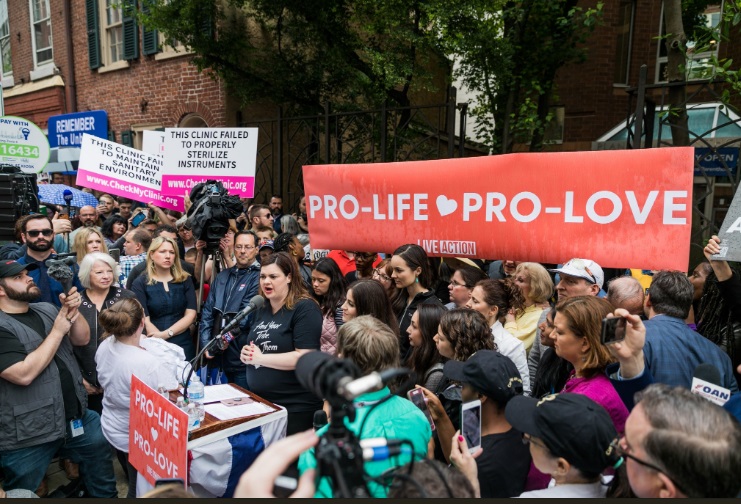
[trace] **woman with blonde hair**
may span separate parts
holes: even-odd
[[[554,348],[557,355],[572,364],[573,368],[562,391],[585,395],[604,407],[610,415],[618,433],[623,434],[629,412],[605,373],[606,366],[614,361],[611,354],[605,345],[600,342],[602,321],[614,309],[608,301],[592,296],[580,296],[564,300],[557,305],[550,338],[554,341]]]
[[[540,263],[524,262],[518,264],[513,276],[514,286],[519,293],[521,298],[518,306],[511,308],[506,315],[504,328],[523,342],[526,352],[530,352],[534,341],[539,320],[544,310],[550,308],[548,301],[553,294],[554,286],[549,273]]]
[[[146,274],[140,275],[132,285],[132,290],[144,307],[146,334],[150,337],[162,338],[183,348],[186,360],[194,359],[195,347],[189,327],[196,319],[196,296],[194,286],[189,274],[182,269],[177,245],[173,239],[161,235],[152,241],[147,254],[146,263]]]
[[[100,322],[107,334],[101,342],[95,357],[99,382],[105,392],[101,420],[101,430],[108,441],[117,451],[120,459],[126,461],[129,482],[127,498],[135,498],[137,471],[128,461],[129,445],[129,423],[130,389],[133,375],[155,389],[161,384],[170,383],[172,379],[169,368],[161,366],[160,358],[146,350],[142,334],[145,324],[145,316],[143,306],[135,299],[121,299],[100,314]]]
[[[307,352],[319,350],[322,330],[322,313],[318,304],[310,295],[304,284],[296,262],[285,252],[277,252],[263,260],[260,273],[259,291],[266,301],[263,307],[254,312],[246,345],[241,349],[240,360],[247,365],[247,381],[251,391],[268,400],[287,408],[287,436],[311,428],[315,411],[322,408],[322,400],[305,390],[296,377],[295,369],[299,357]]]
[[[94,228],[82,228],[77,233],[72,244],[72,250],[70,251],[76,254],[77,263],[81,264],[83,259],[88,253],[95,252],[100,252],[108,254],[108,248],[105,240],[101,232]]]

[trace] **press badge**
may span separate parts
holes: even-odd
[[[71,433],[73,438],[84,434],[84,429],[82,419],[74,419],[70,421]]]

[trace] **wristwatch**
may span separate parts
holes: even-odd
[[[168,329],[167,332],[168,338],[170,338],[174,336],[174,332],[170,329]]]

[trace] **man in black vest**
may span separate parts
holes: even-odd
[[[102,434],[99,415],[87,409],[87,396],[72,346],[81,346],[89,343],[90,328],[78,311],[82,298],[75,288],[60,296],[61,309],[49,303],[33,303],[42,293],[26,271],[36,268],[35,264],[24,265],[14,261],[2,261],[0,265],[0,466],[6,475],[2,486],[7,490],[17,488],[36,490],[56,453],[79,464],[81,476],[90,496],[104,498],[117,497],[110,446]]]

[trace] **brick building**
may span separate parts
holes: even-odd
[[[586,44],[589,50],[587,59],[584,63],[568,65],[559,71],[557,81],[557,100],[554,104],[556,115],[560,117],[561,137],[559,142],[547,146],[547,150],[566,151],[591,150],[597,146],[592,144],[617,125],[625,122],[628,111],[628,88],[637,86],[640,68],[644,63],[648,68],[647,85],[660,84],[665,81],[663,74],[666,64],[666,54],[663,41],[657,38],[662,34],[663,4],[662,0],[615,0],[604,3],[602,24],[596,28]],[[735,61],[741,61],[741,46],[732,42],[719,41],[714,52],[720,58],[731,58]],[[711,51],[695,55],[688,77],[701,77]],[[717,24],[720,18],[720,5],[710,5],[705,16],[708,24]],[[663,89],[657,88],[647,90],[647,95],[660,105]],[[585,0],[578,3],[584,8],[596,6],[598,0]],[[699,102],[706,98],[701,95],[692,101]],[[663,139],[668,136],[664,130]]]
[[[234,126],[237,116],[227,117],[228,98],[222,84],[189,65],[189,56],[182,47],[175,49],[163,45],[157,32],[145,32],[127,13],[127,8],[136,5],[134,1],[114,2],[107,0],[0,0],[0,43],[2,62],[2,82],[6,114],[21,116],[32,120],[43,129],[51,115],[90,110],[105,110],[108,114],[109,138],[140,148],[142,130],[178,126]]]
[[[63,0],[0,0],[0,54],[2,74],[2,84],[6,115],[22,116],[33,121],[42,128],[46,127],[47,117],[69,111],[75,98],[70,94],[73,90],[69,77],[72,73],[73,63],[69,57],[71,45],[66,28],[70,20]]]

